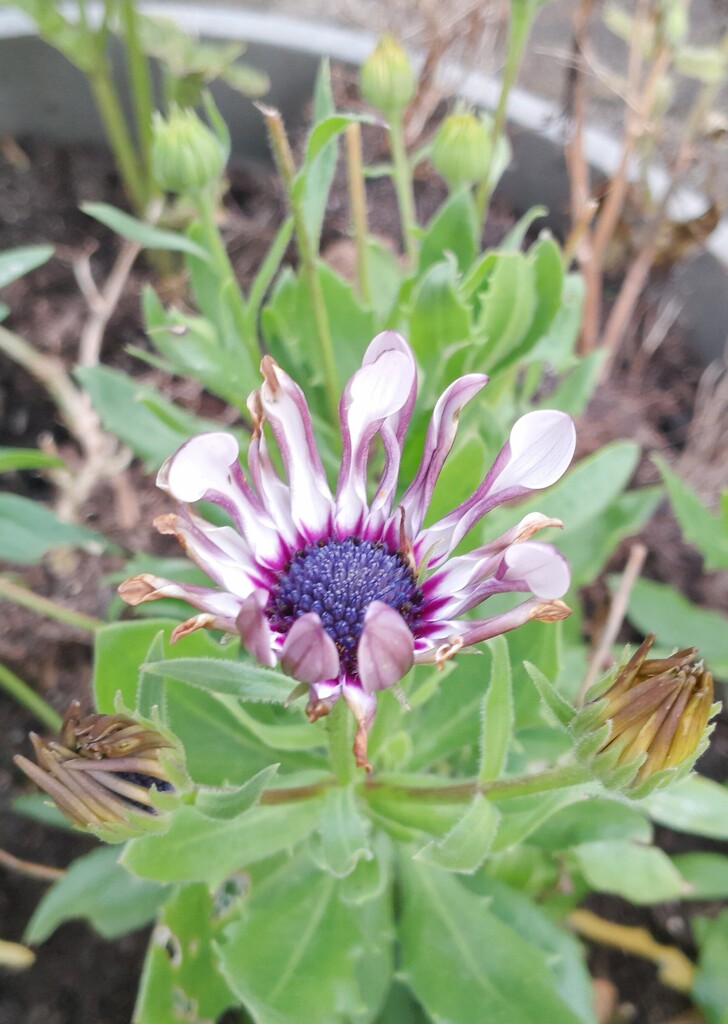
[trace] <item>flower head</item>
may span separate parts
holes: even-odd
[[[13,759],[29,778],[50,795],[63,814],[79,827],[93,831],[107,841],[119,841],[159,827],[152,791],[171,794],[184,780],[184,774],[175,762],[179,755],[176,743],[152,726],[122,713],[81,715],[80,703],[73,701],[65,714],[58,740],[45,740],[31,733],[37,764],[19,755]]]
[[[536,619],[561,619],[570,611],[560,600],[571,580],[565,559],[551,546],[531,539],[539,529],[559,522],[533,513],[501,536],[463,556],[451,554],[470,529],[494,506],[556,482],[570,463],[576,440],[570,417],[554,410],[530,412],[518,420],[500,454],[476,491],[449,514],[426,528],[423,524],[436,481],[454,441],[461,409],[487,384],[486,376],[470,373],[444,391],[433,412],[418,473],[398,501],[394,501],[401,453],[416,394],[416,367],[411,350],[401,336],[389,330],[377,336],[366,351],[362,366],[347,383],[339,405],[343,452],[336,492],[331,492],[314,440],[311,416],[302,391],[268,355],[262,360],[263,384],[248,400],[254,426],[248,453],[249,479],[241,470],[236,439],[225,433],[206,433],[187,441],[159,472],[157,484],[179,502],[179,510],[156,521],[159,531],[175,535],[193,560],[215,581],[215,589],[178,583],[143,573],[120,586],[121,596],[132,605],[164,597],[181,597],[200,612],[175,629],[173,640],[203,626],[239,633],[246,649],[264,665],[280,664],[284,672],[311,688],[307,714],[313,720],[328,712],[340,696],[351,706],[358,723],[355,751],[358,764],[366,767],[366,738],[376,710],[376,692],[396,684],[415,663],[441,664],[461,649]],[[493,595],[507,592],[531,595],[509,611],[480,620],[465,616]],[[372,500],[367,495],[367,468],[372,442],[378,437],[384,449],[384,467]],[[195,513],[190,506],[203,499],[224,509],[234,525],[214,526]],[[276,472],[267,447],[263,424],[268,423],[282,456],[286,480]]]
[[[374,50],[362,65],[360,81],[361,92],[365,99],[375,107],[391,116],[400,116],[414,96],[416,88],[416,78],[407,54],[394,37],[385,33],[379,40]]]
[[[219,138],[203,123],[194,110],[173,105],[167,119],[157,112],[154,116],[153,127],[152,160],[155,181],[165,191],[181,193],[193,192],[211,185],[218,180],[224,169],[228,154]]]
[[[603,690],[576,715],[572,728],[579,741],[576,752],[593,759],[595,769],[604,782],[640,796],[689,772],[706,746],[712,727],[708,723],[718,708],[713,703],[713,677],[696,658],[697,648],[687,648],[663,659],[647,658],[656,636],[649,634],[627,663],[598,687]]]

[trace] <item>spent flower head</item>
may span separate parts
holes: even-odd
[[[720,706],[713,703],[713,677],[697,657],[697,648],[683,649],[666,658],[647,658],[656,636],[650,633],[627,662],[598,685],[597,694],[575,717],[572,728],[578,738],[577,755],[590,760],[597,774],[606,785],[629,791],[632,796],[641,796],[688,773],[705,749],[714,726],[708,723]]]
[[[37,785],[51,796],[58,807],[75,825],[93,832],[106,841],[120,841],[163,827],[153,793],[174,793],[186,784],[180,746],[171,735],[163,733],[156,725],[136,719],[124,713],[82,715],[79,701],[73,701],[65,714],[58,739],[44,739],[31,732],[37,764],[18,754],[14,761]]]
[[[414,356],[401,335],[389,330],[373,339],[358,370],[345,387],[339,406],[343,453],[336,492],[331,492],[315,442],[311,416],[302,390],[268,355],[262,360],[263,385],[248,398],[253,427],[248,453],[249,479],[240,468],[238,442],[227,433],[205,433],[189,440],[161,469],[156,483],[178,502],[178,511],[157,518],[159,532],[175,535],[190,556],[215,581],[215,588],[178,583],[148,573],[123,582],[119,594],[131,605],[166,597],[181,598],[200,611],[174,630],[173,640],[204,626],[239,634],[246,649],[264,665],[280,664],[284,672],[309,687],[308,717],[314,721],[343,696],[359,723],[354,748],[358,765],[367,767],[367,736],[375,714],[377,692],[396,684],[414,664],[442,664],[460,650],[535,619],[554,620],[570,614],[560,599],[571,583],[568,564],[552,546],[531,539],[542,527],[562,524],[539,514],[529,514],[504,534],[458,557],[451,554],[466,535],[493,507],[554,483],[569,466],[576,442],[572,419],[559,411],[534,411],[518,420],[494,464],[473,494],[440,520],[424,527],[426,513],[439,475],[455,439],[461,410],[488,382],[483,374],[469,374],[452,383],[437,402],[426,436],[421,466],[399,500],[395,496],[403,444],[415,403],[417,378]],[[523,594],[526,599],[490,618],[467,617],[493,594]],[[379,437],[385,453],[384,466],[373,499],[367,496],[367,469],[373,442]],[[203,500],[220,506],[234,525],[212,525],[191,507]],[[280,478],[269,452],[264,423],[269,426],[280,451],[287,479]]]

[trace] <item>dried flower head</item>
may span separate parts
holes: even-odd
[[[573,728],[580,737],[581,752],[593,753],[594,765],[603,781],[641,795],[690,771],[705,748],[713,726],[708,723],[719,707],[713,703],[713,677],[697,659],[697,648],[684,649],[666,658],[647,658],[656,636],[650,634],[612,680],[607,679],[602,693],[594,698],[576,717]]]
[[[254,427],[248,453],[249,482],[240,465],[237,439],[226,433],[208,433],[190,439],[161,469],[156,482],[178,502],[178,512],[156,520],[159,531],[175,535],[190,556],[218,584],[216,589],[179,583],[148,574],[134,576],[119,587],[122,598],[132,605],[165,597],[181,598],[200,611],[174,630],[172,640],[205,626],[238,633],[246,649],[264,665],[280,664],[284,672],[311,688],[307,712],[312,721],[327,713],[340,696],[349,704],[359,724],[354,748],[358,764],[367,767],[367,736],[375,713],[377,692],[397,683],[414,664],[442,664],[460,650],[535,619],[552,621],[570,614],[561,598],[571,583],[567,562],[552,546],[531,539],[540,529],[561,523],[532,512],[504,534],[463,555],[450,557],[463,538],[493,507],[554,483],[570,465],[575,443],[574,424],[564,412],[540,410],[518,419],[508,440],[476,491],[445,517],[425,527],[425,517],[439,475],[455,439],[461,410],[488,382],[483,374],[468,374],[451,384],[436,404],[426,437],[422,462],[413,480],[397,500],[397,479],[404,440],[415,403],[417,380],[414,356],[402,336],[387,330],[372,341],[358,370],[345,387],[340,404],[343,455],[336,492],[332,494],[315,442],[311,416],[302,390],[268,355],[262,360],[263,384],[248,400]],[[481,620],[467,614],[495,595],[507,593],[529,595],[509,610]],[[385,452],[385,465],[372,499],[367,496],[367,470],[373,443],[378,436]],[[235,525],[215,526],[196,514],[191,505],[202,500],[219,505]],[[282,455],[287,479],[279,477],[267,447],[264,423],[268,423]]]
[[[53,798],[58,807],[75,825],[89,829],[108,841],[118,841],[156,828],[158,815],[153,793],[172,793],[181,774],[174,762],[179,752],[178,745],[155,728],[122,713],[81,715],[80,703],[74,700],[65,714],[58,739],[43,739],[31,733],[37,764],[18,754],[14,760],[24,773]]]

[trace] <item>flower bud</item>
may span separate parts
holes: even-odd
[[[704,750],[713,727],[708,723],[720,706],[713,704],[713,678],[700,661],[696,661],[697,648],[684,649],[664,659],[647,659],[655,637],[650,634],[613,679],[608,678],[602,685],[602,692],[578,713],[571,726],[578,739],[576,755],[591,759],[596,772],[605,785],[628,790],[632,796],[641,796],[688,773]]]
[[[434,138],[431,156],[435,168],[453,190],[465,185],[472,185],[484,180],[488,173],[492,149],[491,137],[487,127],[483,120],[471,112],[454,113],[443,120]]]
[[[416,78],[408,57],[401,45],[390,34],[385,34],[380,39],[372,53],[362,65],[360,79],[361,92],[366,101],[390,116],[400,116],[415,94]]]
[[[158,185],[165,191],[180,193],[195,192],[216,182],[224,169],[227,157],[226,149],[218,137],[204,124],[193,110],[188,108],[183,109],[174,105],[166,119],[159,113],[155,114],[153,125],[152,160],[153,173]]]
[[[170,735],[165,735],[156,727],[121,713],[80,715],[80,704],[75,700],[66,712],[58,740],[43,739],[31,733],[37,764],[21,756],[15,756],[15,762],[37,785],[51,796],[61,812],[77,826],[109,842],[120,841],[165,827],[161,807],[169,808],[174,799],[167,796],[158,799],[156,794],[174,794],[187,785],[179,743]]]

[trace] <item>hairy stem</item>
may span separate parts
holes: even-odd
[[[393,166],[393,178],[400,217],[405,252],[411,268],[416,265],[418,253],[416,234],[417,227],[412,180],[412,169],[406,149],[402,119],[398,114],[390,123],[390,143]]]
[[[369,277],[367,254],[368,231],[366,195],[363,172],[361,129],[359,123],[353,122],[346,128],[346,141],[349,201],[351,212],[352,228],[356,249],[357,278],[360,296],[367,305],[371,305],[371,293]]]

